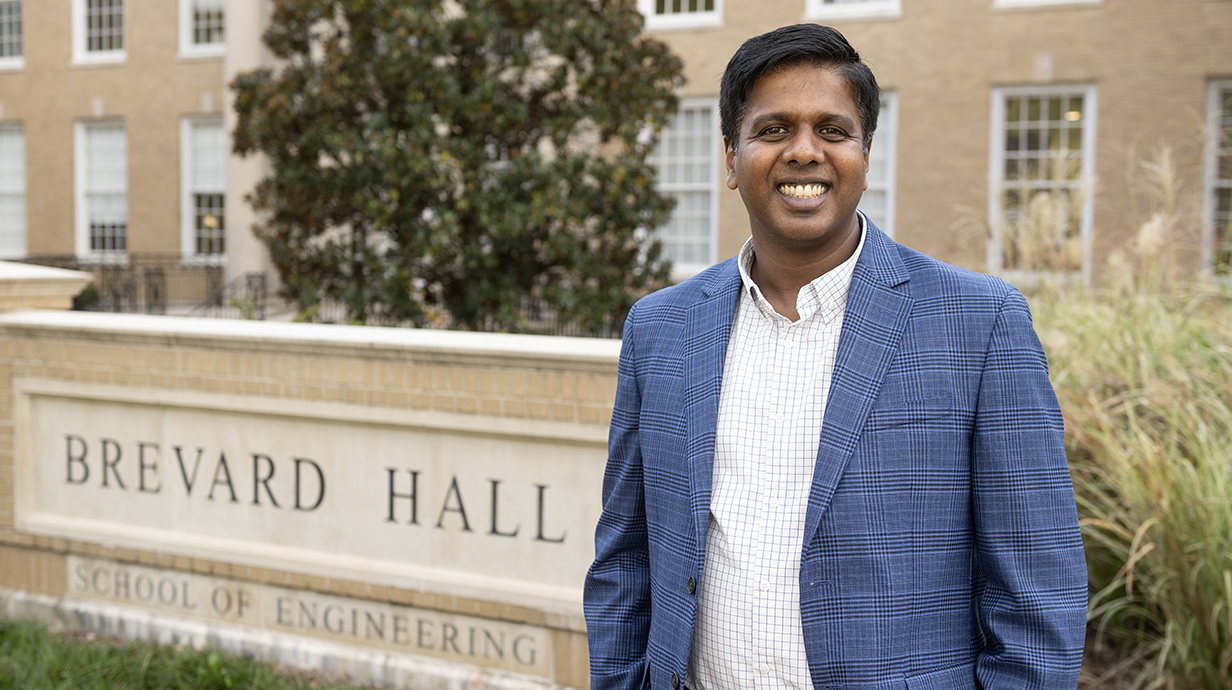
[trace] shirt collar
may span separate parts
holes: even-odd
[[[801,322],[823,307],[828,311],[844,308],[855,266],[864,246],[867,235],[867,220],[861,211],[856,213],[860,224],[860,239],[856,248],[852,255],[840,265],[815,279],[801,289],[797,298],[797,310]],[[755,258],[755,250],[752,236],[743,246],[738,256],[738,266],[744,290],[757,301],[759,307],[768,314],[775,313],[772,307],[761,294],[760,290],[749,274]],[[832,296],[825,305],[822,300],[828,296]]]

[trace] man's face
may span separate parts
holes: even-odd
[[[749,214],[754,241],[782,243],[799,246],[800,250],[837,248],[859,228],[855,209],[867,185],[868,151],[863,149],[860,119],[848,82],[833,69],[801,64],[765,75],[754,84],[740,128],[738,145],[733,152],[732,142],[726,142],[727,187],[739,190]]]

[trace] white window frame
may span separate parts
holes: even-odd
[[[714,0],[714,9],[710,11],[689,12],[676,14],[660,15],[656,13],[656,0],[638,0],[638,7],[645,19],[645,28],[649,30],[668,29],[681,29],[722,26],[723,20],[723,0]]]
[[[225,55],[226,45],[224,36],[224,42],[207,44],[197,44],[193,43],[194,29],[194,8],[195,0],[179,0],[179,56],[185,58],[198,58],[217,57]]]
[[[692,108],[709,108],[711,114],[712,146],[713,163],[711,167],[712,178],[709,182],[690,185],[675,185],[664,189],[656,178],[654,185],[657,191],[666,192],[689,191],[708,191],[710,195],[709,214],[711,221],[709,231],[707,255],[705,261],[698,263],[682,263],[673,261],[672,276],[673,281],[681,281],[694,275],[717,262],[720,184],[723,175],[725,158],[721,142],[718,99],[713,97],[684,98],[679,101],[677,113]]]
[[[895,224],[897,159],[898,99],[897,91],[885,90],[882,94],[882,106],[872,144],[872,151],[880,150],[887,152],[886,163],[886,178],[884,186],[880,189],[885,192],[886,202],[884,225],[878,224],[878,228],[891,238],[895,238]]]
[[[120,119],[79,121],[75,122],[74,153],[74,170],[75,186],[74,203],[76,255],[82,259],[103,262],[126,262],[129,251],[128,244],[128,222],[126,218],[126,247],[124,251],[99,251],[90,249],[90,229],[88,208],[86,199],[88,179],[86,143],[86,129],[93,125],[112,124],[119,123],[124,127],[126,149],[128,144],[126,123]],[[125,186],[126,207],[129,188],[128,177],[127,153],[126,151]]]
[[[1095,164],[1098,117],[1098,91],[1094,84],[1076,84],[1071,85],[1005,87],[993,88],[991,106],[989,172],[988,222],[991,233],[987,244],[987,265],[989,272],[1015,278],[1035,272],[1016,269],[1006,271],[1003,265],[1004,252],[1002,221],[1003,217],[1002,198],[1005,169],[1005,106],[1007,98],[1019,96],[1042,96],[1082,94],[1085,114],[1082,141],[1082,164],[1078,184],[1085,194],[1079,220],[1082,253],[1081,266],[1081,279],[1084,285],[1090,283],[1092,258]]]
[[[1090,6],[1103,4],[1104,0],[993,0],[992,9],[1010,9],[1044,7],[1085,6]]]
[[[195,190],[192,184],[193,162],[192,130],[195,125],[212,124],[223,126],[223,116],[192,116],[181,119],[181,256],[185,259],[190,259],[195,263],[207,263],[226,264],[225,245],[223,253],[208,254],[196,253],[196,210],[194,196]],[[225,199],[226,193],[224,184],[223,194]]]
[[[123,42],[124,48],[118,50],[100,51],[87,51],[86,0],[72,0],[72,64],[86,65],[99,64],[111,64],[125,62],[127,53],[129,21],[128,20],[128,1],[124,2]]]
[[[0,131],[16,131],[21,136],[22,144],[22,159],[21,163],[22,171],[21,189],[3,193],[16,195],[20,194],[21,198],[22,214],[21,225],[22,249],[12,252],[5,251],[0,246],[0,259],[7,259],[24,258],[28,253],[28,219],[26,202],[27,186],[27,173],[24,128],[21,122],[2,122],[0,126]]]
[[[18,0],[18,5],[21,9],[22,19],[22,29],[21,33],[22,55],[0,57],[0,71],[15,70],[19,70],[25,68],[24,59],[25,38],[24,34],[25,24],[24,1]]]
[[[1232,92],[1232,80],[1216,80],[1208,83],[1206,129],[1208,133],[1205,144],[1204,167],[1204,179],[1202,199],[1202,223],[1201,264],[1203,269],[1209,271],[1215,267],[1215,234],[1216,188],[1223,186],[1218,176],[1220,124],[1218,118],[1222,117],[1221,108],[1222,104],[1221,93]]]
[[[806,0],[804,19],[811,20],[889,18],[898,18],[902,15],[901,0],[861,0],[828,5],[821,0]]]

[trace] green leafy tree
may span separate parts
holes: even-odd
[[[326,298],[344,302],[352,323],[424,322],[447,315],[460,328],[518,330],[526,328],[522,307],[529,296],[547,303],[562,318],[594,332],[629,307],[635,295],[664,282],[670,269],[650,231],[668,218],[673,201],[655,191],[646,158],[677,105],[676,90],[682,85],[681,62],[660,42],[642,35],[642,18],[630,0],[276,0],[264,40],[279,66],[243,73],[231,84],[236,94],[235,152],[268,155],[272,172],[249,197],[263,218],[256,231],[268,246],[287,295],[310,315]]]

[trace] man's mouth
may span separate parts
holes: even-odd
[[[778,186],[778,191],[785,195],[800,198],[813,198],[821,195],[830,189],[830,185],[822,183],[817,184],[806,184],[802,185],[794,184],[782,184]]]

